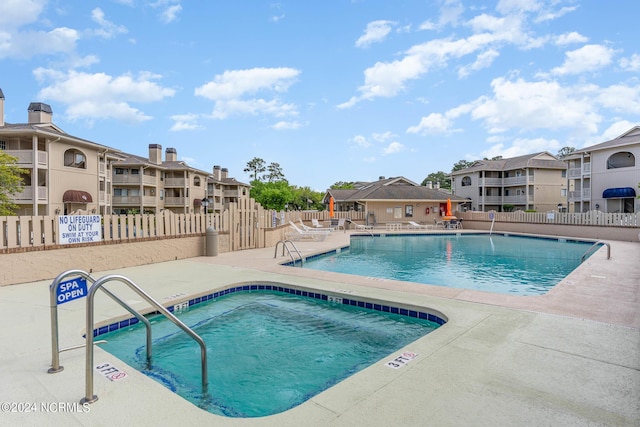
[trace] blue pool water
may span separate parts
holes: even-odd
[[[306,260],[304,264],[305,268],[436,285],[518,295],[538,295],[546,293],[580,264],[581,258],[592,243],[554,239],[482,234],[441,235],[363,236],[352,236],[349,249]]]
[[[208,395],[202,395],[200,347],[172,323],[159,316],[152,318],[153,342],[153,357],[150,369],[146,363],[145,330],[141,323],[99,336],[108,342],[101,347],[203,409],[229,417],[256,417],[274,414],[296,406],[353,374],[378,361],[437,328],[442,321],[435,322],[422,319],[427,313],[403,310],[407,316],[384,311],[398,311],[395,307],[375,305],[380,312],[357,306],[365,303],[345,299],[339,303],[325,301],[316,294],[311,298],[271,290],[267,291],[233,293],[194,306],[177,316],[202,337],[207,346],[209,379]]]

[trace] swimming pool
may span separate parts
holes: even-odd
[[[303,264],[304,268],[435,285],[517,295],[540,295],[547,292],[581,263],[581,258],[593,243],[573,240],[493,234],[400,235],[352,236],[349,247],[320,256],[308,258]]]
[[[146,363],[145,328],[133,318],[130,325],[118,323],[119,331],[109,332],[114,326],[104,326],[94,333],[107,340],[101,347],[196,405],[210,412],[231,417],[256,417],[274,414],[296,406],[317,394],[429,333],[446,322],[441,315],[379,303],[329,295],[274,285],[243,285],[189,301],[190,309],[177,316],[202,337],[207,346],[209,370],[207,395],[202,394],[199,361],[199,346],[165,318],[155,317],[151,320],[154,338],[152,363],[150,369]]]

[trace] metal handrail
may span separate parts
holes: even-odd
[[[584,261],[586,257],[593,249],[599,245],[605,245],[607,248],[607,260],[611,260],[611,248],[610,243],[604,241],[598,240],[600,241],[596,241],[593,245],[588,248],[586,252],[582,255],[581,259],[581,263],[584,262]]]
[[[197,342],[200,346],[201,350],[201,359],[202,383],[203,393],[207,393],[208,381],[208,376],[206,350],[206,346],[202,338],[159,303],[129,279],[120,275],[108,275],[99,279],[93,284],[89,290],[87,298],[86,325],[86,373],[85,396],[80,403],[94,403],[99,398],[93,392],[93,358],[94,354],[93,347],[94,307],[94,299],[96,291],[101,288],[106,282],[116,280],[125,284],[181,329]],[[148,349],[149,358],[151,346],[149,344]]]
[[[285,249],[286,249],[290,257],[295,266],[295,260],[291,251],[287,245],[287,243],[290,243],[295,251],[298,255],[300,260],[301,266],[302,267],[304,260],[302,255],[295,245],[291,240],[285,239],[286,240],[281,240],[276,243],[274,254],[274,258],[276,258],[279,244],[282,243],[283,247],[282,251],[282,255],[283,257],[285,253]]]
[[[87,344],[78,345],[61,349],[60,350],[59,343],[58,312],[57,308],[58,304],[56,296],[58,287],[64,278],[71,276],[80,276],[92,284],[96,281],[88,272],[81,270],[74,269],[65,271],[56,277],[50,286],[50,308],[51,326],[52,360],[51,368],[49,368],[48,373],[54,373],[61,372],[64,368],[60,363],[59,353],[66,351],[84,347]],[[138,319],[145,324],[146,328],[147,341],[147,362],[150,363],[151,353],[151,327],[150,323],[146,318],[136,311],[132,309],[123,301],[105,288],[100,289]],[[97,341],[93,344],[103,343],[106,341]]]

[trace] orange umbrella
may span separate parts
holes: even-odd
[[[332,218],[334,217],[334,200],[332,196],[330,196],[329,205],[329,210],[331,219]]]
[[[449,199],[447,199],[446,210],[445,216],[452,216],[451,207],[451,200]]]

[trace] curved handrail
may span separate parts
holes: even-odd
[[[597,241],[593,244],[593,245],[588,248],[586,252],[582,255],[581,259],[581,263],[584,262],[584,261],[586,257],[593,249],[599,245],[605,245],[607,248],[607,260],[611,260],[611,248],[610,243],[601,240]]]
[[[60,360],[59,353],[65,351],[84,347],[86,345],[79,345],[60,349],[59,345],[58,314],[57,307],[58,305],[56,296],[58,287],[62,280],[70,276],[80,276],[92,284],[96,281],[90,274],[85,271],[76,269],[72,269],[64,272],[58,275],[51,284],[49,288],[50,292],[50,307],[52,350],[52,361],[51,368],[49,368],[48,373],[56,373],[61,371],[65,368],[60,365]],[[151,324],[146,318],[131,308],[123,301],[105,288],[100,289],[139,320],[144,323],[146,328],[147,356],[147,362],[150,363],[151,353]]]
[[[301,266],[302,266],[304,261],[303,257],[300,252],[295,245],[291,240],[285,239],[286,240],[281,240],[276,243],[274,254],[274,258],[276,258],[279,244],[282,243],[283,247],[282,252],[282,256],[284,256],[285,248],[287,251],[291,259],[295,266],[295,260],[291,251],[287,245],[287,243],[291,243],[292,246],[295,251],[298,255],[300,259]]]
[[[89,290],[87,298],[86,325],[86,373],[85,396],[80,403],[94,403],[98,398],[93,393],[93,357],[94,353],[93,349],[94,305],[94,299],[96,291],[101,288],[106,282],[116,280],[125,284],[186,333],[200,345],[201,351],[202,381],[203,393],[206,393],[208,384],[206,346],[202,338],[159,303],[129,279],[120,275],[108,275],[99,279],[93,284]]]

